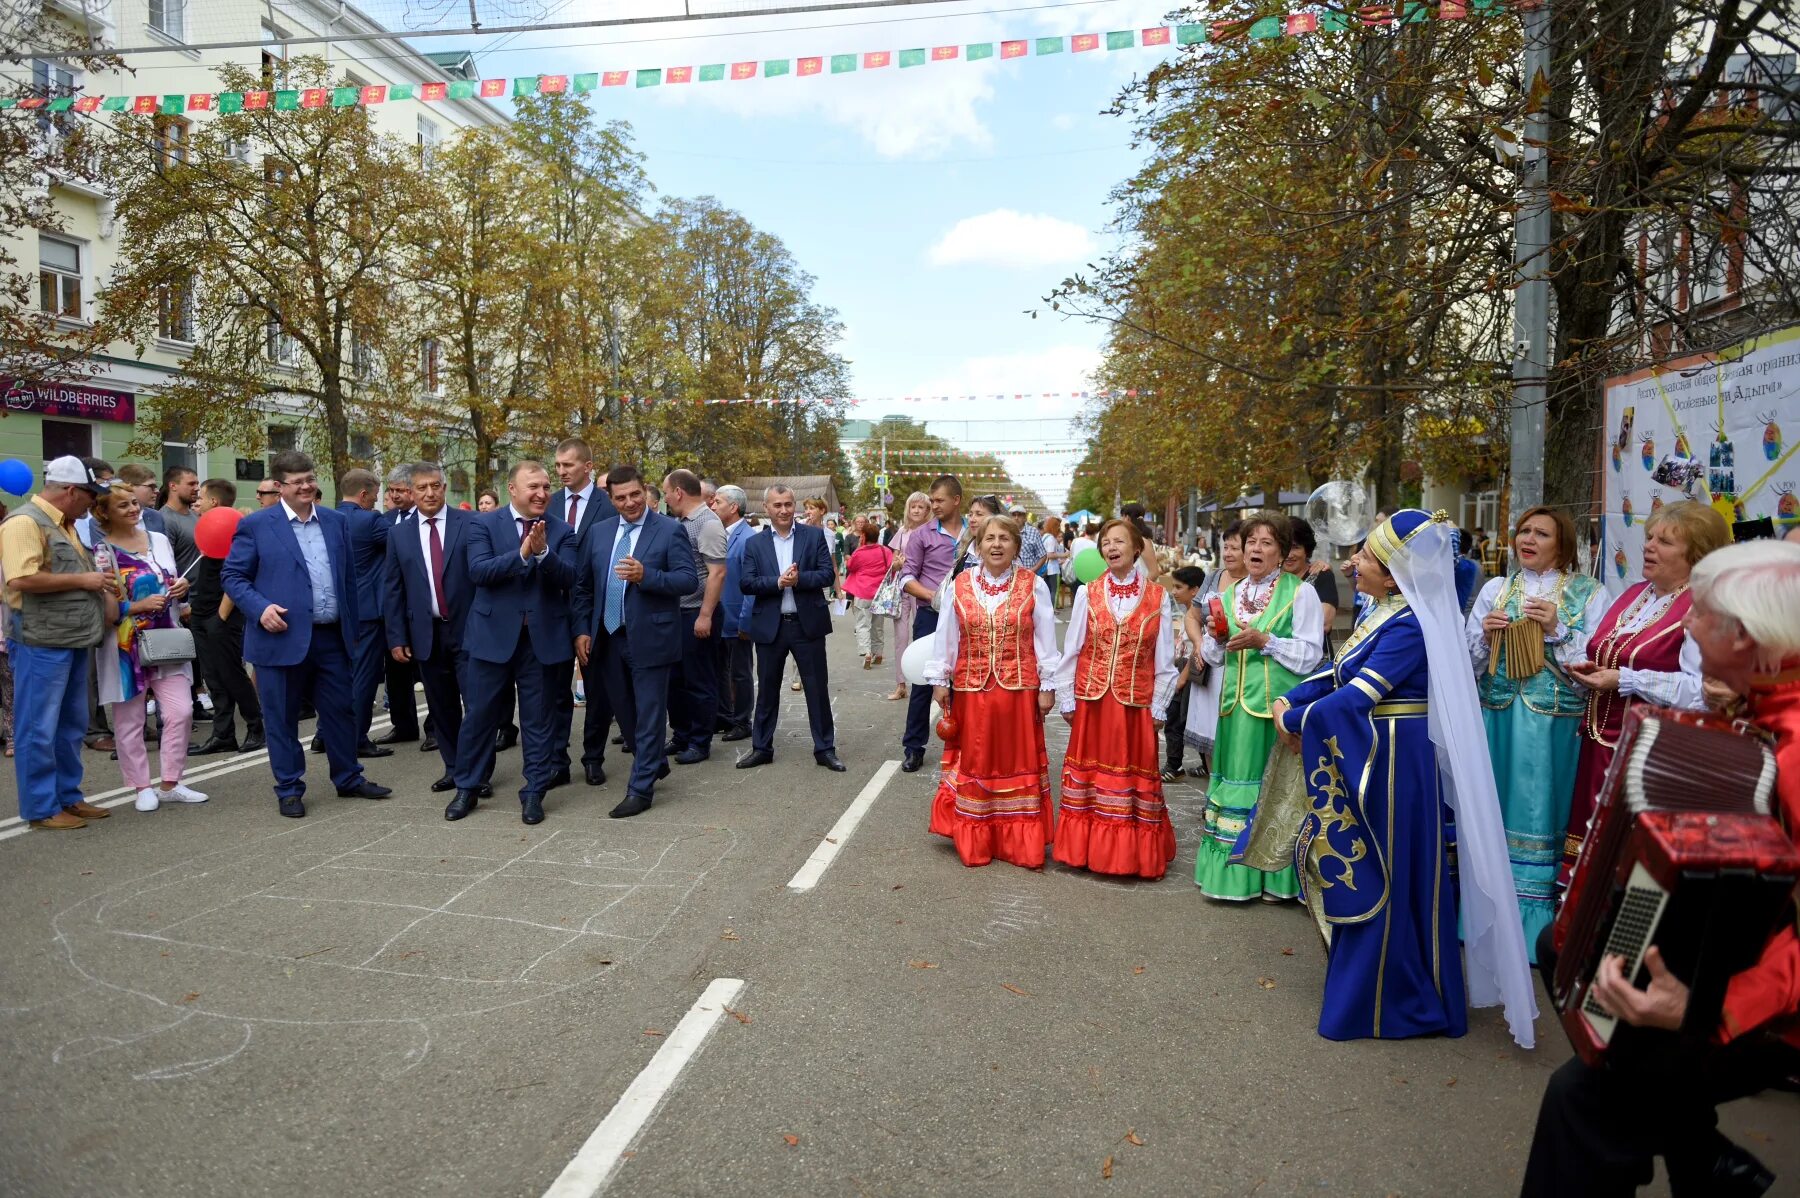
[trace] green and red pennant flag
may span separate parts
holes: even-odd
[[[954,45],[933,47],[930,53],[930,59],[935,62],[950,61],[957,59],[959,55],[959,47]]]
[[[1009,40],[1001,42],[1000,58],[1007,59],[1026,57],[1028,50],[1028,42],[1024,40]]]
[[[975,43],[967,45],[965,49],[965,58],[971,62],[993,58],[994,48],[992,41],[983,43]]]
[[[1171,30],[1166,27],[1155,27],[1142,30],[1140,39],[1143,46],[1164,46],[1170,44],[1171,38]]]
[[[731,79],[735,81],[753,79],[757,76],[758,68],[758,63],[753,61],[733,63],[731,67]]]
[[[853,54],[833,54],[831,58],[830,70],[832,74],[854,72],[857,68],[857,56]]]
[[[865,70],[889,67],[892,62],[892,55],[890,51],[873,51],[862,54],[862,65]]]
[[[1035,52],[1038,56],[1061,53],[1064,48],[1063,38],[1059,37],[1040,37],[1035,40]]]
[[[448,95],[448,84],[441,82],[428,82],[421,85],[420,90],[420,100],[428,102],[444,101]]]
[[[927,60],[925,48],[901,49],[898,56],[898,66],[903,69],[924,65]]]
[[[1133,48],[1136,44],[1136,35],[1131,31],[1115,31],[1106,33],[1106,49],[1110,51]]]
[[[766,60],[763,65],[763,76],[766,78],[789,75],[790,71],[790,61],[786,59],[778,59],[776,60]]]
[[[670,84],[684,84],[693,82],[693,66],[688,66],[668,68],[666,75],[666,82]]]
[[[245,110],[264,110],[268,108],[272,99],[272,93],[267,90],[258,90],[244,93],[243,106]]]
[[[573,77],[573,86],[577,94],[585,95],[591,92],[600,85],[600,75],[597,71],[578,74]]]
[[[621,70],[604,72],[602,76],[602,86],[607,87],[623,86],[629,81],[630,72]]]
[[[656,86],[662,82],[662,70],[655,68],[640,69],[635,72],[635,87],[642,88]]]
[[[727,69],[725,64],[706,64],[699,68],[698,80],[703,83],[721,81],[725,78]]]
[[[823,58],[818,56],[804,57],[797,60],[797,74],[801,76],[809,76],[822,74],[823,68]]]

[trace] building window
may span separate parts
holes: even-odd
[[[270,477],[273,477],[272,468],[273,458],[280,453],[300,449],[299,428],[292,426],[271,424],[265,429],[270,466]]]
[[[365,463],[372,461],[375,455],[372,438],[366,433],[358,432],[352,432],[350,436],[349,450],[351,457]]]
[[[421,166],[427,169],[431,167],[440,136],[439,127],[435,121],[420,115],[417,119],[417,149]]]
[[[46,313],[78,319],[83,316],[82,247],[79,243],[40,233],[40,309]]]
[[[192,344],[196,339],[194,278],[190,275],[177,282],[163,285],[158,291],[159,309],[158,334],[164,339]]]
[[[191,128],[191,124],[186,118],[170,115],[158,115],[154,120],[154,143],[155,163],[158,173],[167,173],[188,162]]]
[[[452,490],[458,494],[466,494],[470,488],[470,479],[467,471],[461,468],[457,468],[451,471],[450,482]]]
[[[350,334],[351,344],[351,368],[353,378],[359,382],[366,382],[373,378],[375,371],[375,352],[365,336],[353,327]]]
[[[33,63],[33,94],[51,99],[76,94],[76,82],[74,73],[61,64],[36,59]],[[59,140],[74,129],[74,118],[71,114],[40,111],[37,119],[38,127],[46,139]]]
[[[185,36],[185,16],[186,0],[148,0],[148,22],[152,28],[178,41],[183,40]]]
[[[165,440],[162,450],[162,464],[165,474],[169,469],[178,467],[199,473],[199,462],[197,450],[192,444]]]
[[[81,457],[91,456],[94,452],[94,424],[50,419],[41,420],[42,449],[44,461],[49,462],[58,457],[70,455]]]
[[[435,339],[428,338],[421,341],[420,356],[420,370],[424,388],[429,394],[438,395],[442,393],[441,378],[441,350],[439,342]]]
[[[298,344],[291,335],[286,334],[280,321],[271,316],[265,324],[265,354],[269,361],[282,366],[298,366],[300,354]]]

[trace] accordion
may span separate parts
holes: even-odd
[[[1771,814],[1776,774],[1774,756],[1764,741],[1745,726],[1703,715],[1638,706],[1630,710],[1552,934],[1559,950],[1550,994],[1577,1053],[1591,1065],[1603,1061],[1618,1023],[1590,995],[1602,959],[1620,955],[1626,976],[1641,986],[1645,953],[1654,945],[1671,972],[1691,988],[1682,1033],[1705,1038],[1716,1028],[1730,977],[1755,963],[1800,879],[1800,852]]]

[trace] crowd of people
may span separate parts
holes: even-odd
[[[784,684],[803,692],[815,764],[840,773],[825,647],[835,615],[851,612],[864,671],[929,640],[922,681],[897,674],[889,699],[906,702],[901,769],[919,772],[936,735],[938,778],[927,824],[969,865],[1058,863],[1113,876],[1161,879],[1177,852],[1164,792],[1192,747],[1208,783],[1194,882],[1220,903],[1303,901],[1328,944],[1319,1033],[1334,1040],[1465,1033],[1470,1006],[1501,1006],[1515,1039],[1530,1046],[1537,1012],[1529,963],[1548,958],[1555,909],[1632,705],[1741,711],[1777,739],[1786,826],[1800,829],[1800,544],[1736,544],[1716,511],[1693,501],[1664,505],[1646,523],[1643,579],[1615,597],[1576,564],[1574,523],[1557,507],[1522,512],[1509,537],[1514,566],[1480,585],[1480,558],[1445,518],[1410,509],[1383,516],[1345,566],[1356,597],[1339,645],[1337,583],[1304,519],[1254,512],[1224,530],[1217,567],[1171,566],[1156,553],[1140,508],[1089,531],[1034,524],[992,495],[966,500],[954,475],[906,498],[897,521],[862,515],[833,530],[825,502],[770,485],[755,521],[746,492],[677,468],[654,485],[628,464],[598,476],[586,442],[559,443],[550,466],[523,460],[473,510],[449,505],[443,468],[418,462],[382,478],[352,469],[326,509],[312,461],[283,451],[221,554],[200,553],[195,535],[204,512],[236,502],[233,484],[173,473],[158,496],[150,472],[69,457],[49,463],[43,489],[0,527],[20,814],[40,829],[74,829],[110,813],[83,798],[81,748],[98,705],[138,810],[207,799],[182,781],[188,754],[266,745],[281,816],[305,817],[307,717],[338,796],[386,798],[363,765],[411,739],[440,755],[446,820],[462,820],[492,793],[497,754],[520,747],[520,819],[540,823],[549,793],[571,784],[576,743],[585,784],[605,786],[609,746],[630,758],[614,819],[642,814],[673,769],[707,762],[715,742],[751,741],[735,769],[772,763]],[[1527,1192],[1611,1193],[1672,1142],[1694,1170],[1737,1153],[1711,1130],[1713,1103],[1773,1083],[1800,1063],[1800,941],[1790,920],[1755,969],[1734,979],[1716,1045],[1642,1068],[1687,1071],[1692,1097],[1646,1120],[1662,1141],[1595,1105],[1620,1083],[1572,1061],[1547,1094]],[[1596,994],[1629,1025],[1677,1027],[1686,989],[1654,966],[1648,990],[1611,978]],[[214,706],[211,738],[188,745],[199,683]],[[1054,785],[1044,722],[1055,713],[1070,729]],[[1105,563],[1100,576],[1059,587],[1087,547]],[[1578,1150],[1569,1127],[1618,1147],[1605,1162]],[[383,681],[393,728],[369,738]],[[159,725],[158,770],[151,772],[146,734],[151,702]],[[429,713],[417,726],[415,678]],[[1071,605],[1059,639],[1059,591]]]

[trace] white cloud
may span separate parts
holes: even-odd
[[[1080,225],[1044,214],[1021,213],[1010,209],[999,209],[958,221],[930,250],[927,256],[934,266],[977,264],[1010,267],[1031,267],[1077,262],[1093,252],[1094,244],[1087,230]]]

